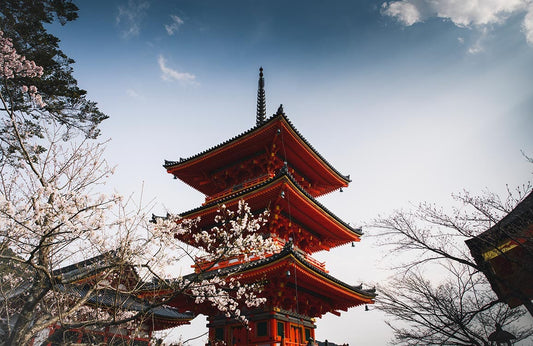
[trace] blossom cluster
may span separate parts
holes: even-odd
[[[6,199],[6,195],[0,194],[0,236],[9,241],[13,250],[24,258],[26,254],[31,253],[34,248],[48,242],[61,243],[65,244],[81,238],[96,235],[95,231],[104,228],[106,224],[106,213],[112,203],[103,195],[93,196],[62,188],[58,185],[58,181],[52,180],[47,185],[28,189],[28,194],[19,195],[17,199],[13,198]]]
[[[7,79],[12,79],[16,77],[20,77],[37,78],[42,76],[44,71],[42,67],[37,65],[34,61],[28,60],[23,56],[17,53],[16,49],[14,48],[12,40],[4,36],[4,32],[0,31],[0,77]],[[39,107],[45,107],[46,103],[42,100],[42,96],[37,92],[37,88],[33,85],[29,86],[23,85],[21,89],[23,93],[28,93]]]
[[[198,226],[200,219],[182,219],[178,216],[169,214],[163,218],[157,218],[152,228],[152,233],[154,237],[158,238],[157,242],[162,242],[164,250],[159,253],[170,252],[171,256],[164,256],[153,263],[166,263],[170,265],[172,256],[178,253],[176,246],[181,243],[174,238],[192,240],[192,245],[200,251],[199,263],[210,263],[214,264],[233,258],[238,258],[239,262],[248,260],[252,258],[261,258],[269,254],[279,251],[280,247],[268,237],[261,230],[268,220],[269,214],[268,210],[255,216],[246,202],[242,200],[238,203],[236,210],[232,210],[225,205],[221,205],[214,219],[216,226],[202,231]],[[208,303],[227,316],[238,319],[246,323],[246,319],[240,310],[242,306],[250,307],[257,306],[264,303],[266,299],[257,295],[263,288],[258,284],[244,284],[239,281],[238,273],[239,265],[232,269],[227,269],[223,275],[216,274],[208,279],[195,280],[190,277],[186,280],[181,279],[176,281],[178,291],[182,290],[194,297],[197,304]]]
[[[262,288],[259,284],[242,284],[239,280],[234,277],[227,278],[216,276],[215,277],[197,282],[191,283],[191,292],[195,299],[195,304],[200,304],[208,302],[219,311],[229,318],[234,318],[239,320],[246,324],[247,321],[240,309],[243,304],[249,308],[260,306],[266,302],[266,298],[256,295],[261,292]]]
[[[268,220],[269,212],[267,210],[258,215],[253,215],[247,203],[242,199],[238,204],[237,211],[232,211],[223,204],[219,209],[214,221],[217,224],[209,230],[205,230],[193,234],[194,244],[205,252],[204,261],[218,261],[233,257],[243,256],[245,261],[252,257],[261,257],[266,254],[276,252],[280,246],[269,237],[265,237],[259,230]]]

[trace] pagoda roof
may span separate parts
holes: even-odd
[[[363,296],[368,299],[372,299],[377,296],[375,288],[367,289],[363,289],[361,285],[352,285],[345,283],[322,270],[321,270],[311,263],[298,251],[293,247],[291,243],[287,243],[279,253],[260,259],[233,266],[226,267],[215,271],[207,272],[203,273],[202,279],[206,279],[210,276],[217,275],[223,275],[235,272],[241,275],[255,271],[260,268],[264,268],[270,264],[277,263],[286,258],[293,258],[303,268],[332,283],[338,287],[350,292]],[[237,271],[235,267],[238,267]]]
[[[533,246],[533,192],[530,192],[520,203],[496,224],[481,234],[465,241],[474,259],[487,278],[493,290],[501,300],[506,302],[511,308],[522,304],[524,299],[533,299],[533,256],[532,252]]]
[[[197,274],[191,274],[183,278],[194,280],[202,280],[219,276],[224,277],[237,276],[241,282],[255,282],[259,280],[284,280],[285,284],[281,286],[292,290],[297,289],[303,293],[307,293],[314,297],[318,298],[318,301],[330,304],[324,311],[310,313],[310,317],[319,317],[328,311],[338,315],[338,310],[347,310],[348,308],[364,304],[373,304],[377,295],[375,288],[363,289],[361,285],[356,286],[345,283],[313,265],[288,242],[279,253],[260,259]],[[298,279],[297,286],[286,274],[289,269],[293,275],[297,275]],[[276,290],[271,287],[264,290],[265,294],[277,294]],[[205,313],[205,309],[211,308],[199,305],[200,313]],[[183,303],[178,296],[178,302]]]
[[[530,192],[520,203],[496,224],[484,232],[473,238],[466,240],[468,246],[477,258],[483,252],[494,248],[502,242],[517,237],[524,236],[525,231],[533,224],[533,192]],[[531,235],[528,236],[531,240]]]
[[[271,208],[274,203],[285,206],[285,216],[289,218],[296,224],[325,241],[329,241],[330,245],[321,246],[317,243],[312,247],[308,249],[311,253],[322,250],[360,240],[361,230],[352,227],[343,221],[315,199],[305,190],[300,186],[286,169],[282,169],[274,176],[260,183],[244,189],[226,197],[180,214],[184,218],[194,218],[201,216],[197,227],[205,229],[214,226],[214,217],[222,204],[229,207],[235,205],[241,200],[245,200],[253,211],[259,211]],[[294,239],[297,244],[298,239]]]
[[[300,133],[283,113],[278,112],[264,122],[228,140],[188,158],[182,158],[178,161],[170,161],[166,160],[163,166],[167,171],[197,190],[209,196],[219,192],[215,186],[206,180],[206,175],[245,158],[250,157],[266,150],[265,148],[272,144],[274,138],[279,134],[283,140],[283,159],[320,187],[320,192],[314,193],[315,197],[347,186],[351,178],[342,174],[337,170],[326,160],[318,152]]]

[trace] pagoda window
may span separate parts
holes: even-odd
[[[277,321],[277,335],[282,338],[284,338],[285,334],[285,326],[284,322]]]
[[[311,330],[309,328],[305,328],[305,340],[308,341],[311,337]]]
[[[225,341],[224,340],[224,328],[222,327],[217,327],[219,328],[215,328],[215,340]]]
[[[261,337],[268,336],[268,325],[267,321],[256,322],[257,336],[257,337]]]

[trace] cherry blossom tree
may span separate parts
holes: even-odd
[[[43,137],[30,136],[25,116],[46,107],[35,85],[22,85],[16,90],[8,89],[11,80],[23,77],[37,79],[43,75],[43,69],[17,52],[10,39],[0,32],[0,82],[4,85],[0,97],[3,108],[0,112],[2,125],[6,130],[2,140],[11,150],[4,153],[0,165],[0,333],[6,345],[25,345],[52,326],[64,330],[83,327],[100,328],[117,325],[142,334],[142,322],[154,307],[164,306],[183,293],[195,297],[198,303],[207,302],[224,313],[239,318],[241,304],[250,307],[265,302],[257,294],[260,286],[240,284],[237,277],[229,270],[224,277],[195,274],[172,277],[167,268],[186,257],[214,263],[233,257],[261,256],[276,249],[276,245],[256,233],[266,221],[267,214],[254,216],[244,202],[234,212],[222,205],[216,220],[217,226],[210,230],[196,233],[196,220],[183,220],[172,214],[150,221],[151,208],[139,200],[101,193],[107,177],[114,171],[102,157],[105,144],[80,136],[74,140],[64,141],[65,125],[52,120],[40,121]],[[157,292],[142,300],[142,309],[125,303],[146,294],[146,287],[156,282]],[[7,93],[23,93],[27,108],[19,109],[9,102]],[[193,232],[193,248],[176,240],[180,235]],[[102,297],[112,297],[111,301],[101,305]],[[17,159],[12,161],[8,155],[17,155]],[[73,263],[84,264],[72,268]]]

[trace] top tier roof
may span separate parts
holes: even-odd
[[[308,181],[312,187],[307,189],[313,198],[347,186],[350,181],[349,176],[343,175],[324,159],[291,123],[282,111],[279,111],[268,120],[233,138],[191,157],[177,161],[165,161],[164,167],[168,173],[172,174],[192,187],[208,196],[220,193],[223,189],[216,185],[210,178],[213,174],[247,159],[262,155],[275,155],[296,171]],[[276,151],[270,151],[273,146],[276,147]]]

